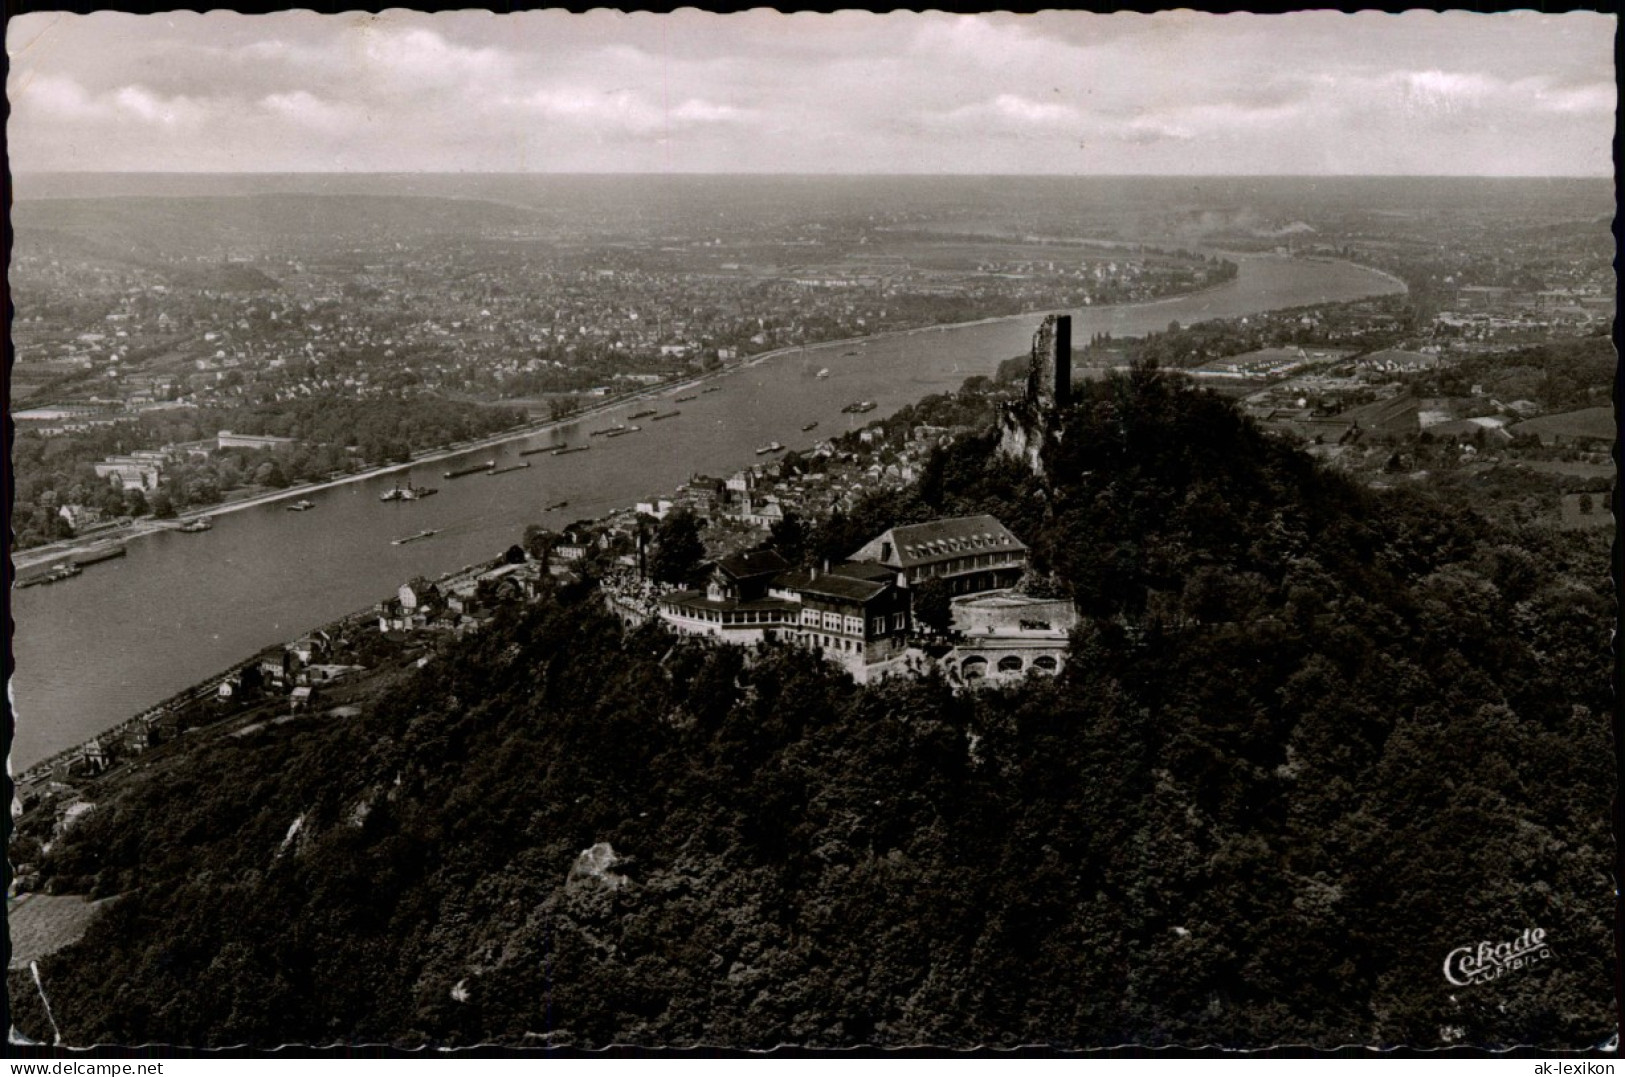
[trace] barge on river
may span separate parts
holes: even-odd
[[[398,546],[422,540],[433,536],[439,533],[438,529],[425,529],[415,534],[398,539],[392,540],[392,545]]]

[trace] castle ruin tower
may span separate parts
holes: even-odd
[[[1037,474],[1043,474],[1042,453],[1045,443],[1061,437],[1062,415],[1071,402],[1071,315],[1050,315],[1045,318],[1034,336],[1024,399],[1006,406],[1000,417],[1000,452],[1011,458],[1023,461]]]
[[[1027,400],[1042,414],[1050,414],[1069,405],[1071,382],[1071,315],[1049,315],[1041,324],[1035,335],[1031,352]]]

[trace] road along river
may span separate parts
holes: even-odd
[[[189,534],[166,531],[133,539],[126,557],[90,566],[78,578],[12,592],[14,676],[11,687],[17,725],[11,761],[14,771],[80,742],[261,649],[381,600],[413,575],[435,576],[499,554],[532,522],[558,526],[668,492],[696,472],[722,475],[757,461],[754,448],[776,439],[794,450],[879,418],[928,394],[956,389],[971,374],[991,374],[1001,360],[1026,353],[1040,316],[1028,315],[808,348],[747,366],[698,388],[674,389],[523,439],[308,494],[314,509],[290,513],[284,500],[219,515],[211,531]],[[1202,293],[1145,304],[1074,311],[1074,341],[1105,331],[1122,338],[1209,319],[1403,291],[1403,285],[1382,273],[1345,263],[1231,255],[1241,265],[1237,280]],[[614,438],[589,436],[649,407],[681,414],[661,421],[639,419],[640,432]],[[379,494],[406,480],[440,490],[421,502],[380,502]],[[488,460],[529,468],[446,479],[444,472]],[[519,453],[559,441],[591,445],[590,451],[559,456]],[[845,404],[872,399],[879,408],[861,417],[841,413]],[[431,528],[437,535],[402,545],[393,541]]]

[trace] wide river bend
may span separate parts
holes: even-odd
[[[282,501],[222,514],[206,534],[163,532],[133,539],[123,559],[92,565],[72,580],[12,592],[15,727],[13,772],[90,737],[259,650],[381,600],[410,576],[439,574],[497,555],[535,521],[557,526],[669,492],[695,472],[724,475],[758,460],[753,449],[776,439],[793,449],[870,422],[930,393],[952,390],[973,374],[990,374],[1003,359],[1027,353],[1039,316],[1030,315],[815,347],[773,358],[712,381],[723,390],[674,403],[697,389],[672,390],[524,440],[309,494],[314,510],[290,513]],[[1074,311],[1074,342],[1103,331],[1122,338],[1209,319],[1403,291],[1395,279],[1348,263],[1231,255],[1241,266],[1236,280],[1205,292],[1151,303]],[[613,440],[587,434],[652,406],[682,414]],[[378,499],[403,474],[440,490],[437,496],[409,504]],[[495,456],[501,465],[530,460],[529,469],[446,480],[443,471]],[[561,439],[592,445],[591,451],[558,457],[517,453]],[[842,414],[843,405],[873,399],[878,409],[862,417]],[[397,546],[391,540],[435,528],[432,538]]]

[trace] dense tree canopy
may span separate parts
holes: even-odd
[[[687,585],[694,581],[707,551],[700,536],[700,521],[690,510],[680,508],[669,513],[659,522],[655,537],[654,552],[649,562],[650,573],[655,580],[665,583]]]
[[[842,536],[940,512],[997,511],[1086,613],[1061,677],[960,695],[936,677],[859,688],[806,652],[773,646],[760,653],[676,641],[654,627],[626,632],[586,593],[560,592],[456,645],[349,719],[281,726],[200,743],[180,780],[133,782],[56,841],[42,869],[57,890],[123,895],[79,943],[40,964],[66,1042],[315,1042],[808,1045],[1417,1044],[1590,1046],[1613,1028],[1607,542],[1592,535],[1507,529],[1413,493],[1366,491],[1266,437],[1219,401],[1144,371],[1084,388],[1041,482],[969,438],[937,454],[917,489],[813,528],[809,548],[856,548]],[[1488,984],[1458,988],[1439,971],[1452,948],[1506,940],[1542,927],[1557,956]],[[22,1012],[20,1026],[41,1036],[44,1016]]]

